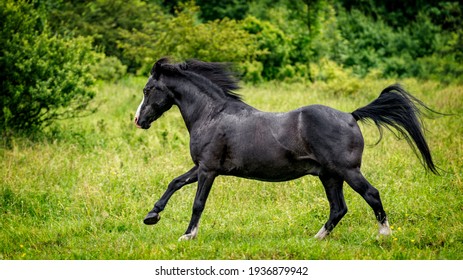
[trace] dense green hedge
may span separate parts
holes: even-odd
[[[242,22],[225,18],[220,20],[201,22],[196,18],[200,8],[190,5],[185,5],[176,10],[174,15],[158,13],[155,19],[147,21],[138,29],[126,30],[120,30],[120,38],[117,45],[123,50],[123,58],[133,61],[138,67],[138,72],[145,74],[149,72],[156,58],[168,56],[178,59],[196,58],[208,61],[219,61],[240,62],[251,60],[259,52],[255,38],[242,28]]]
[[[0,96],[0,131],[15,130],[32,130],[48,124],[55,119],[73,117],[82,113],[95,93],[89,88],[94,82],[93,75],[89,73],[89,67],[95,60],[95,54],[92,50],[91,42],[88,38],[78,37],[65,39],[59,36],[53,36],[48,29],[45,21],[33,6],[23,1],[8,1],[0,1],[0,39],[0,73],[1,79]]]
[[[379,70],[384,77],[412,77],[441,80],[445,82],[462,81],[462,66],[457,61],[463,58],[462,3],[455,1],[428,1],[396,0],[387,1],[337,0],[264,0],[244,1],[240,0],[202,1],[179,0],[173,1],[151,0],[101,0],[85,3],[46,1],[41,1],[48,9],[53,29],[58,33],[91,36],[96,44],[109,56],[117,57],[127,67],[129,72],[146,74],[149,67],[159,56],[170,56],[180,60],[193,57],[206,60],[238,62],[246,80],[254,82],[276,79],[314,80],[309,69],[321,59],[330,59],[343,68],[351,68],[354,75],[364,76],[373,70]]]

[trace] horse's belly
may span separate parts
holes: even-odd
[[[277,182],[286,181],[296,179],[309,174],[314,175],[318,175],[320,171],[320,165],[315,161],[308,159],[295,159],[291,160],[283,159],[276,159],[272,161],[264,161],[260,160],[248,162],[232,166],[228,169],[226,168],[223,175],[229,175],[264,181]]]
[[[231,175],[239,177],[248,179],[252,179],[261,181],[274,182],[280,182],[293,180],[312,173],[302,172],[292,172],[290,173],[284,173],[274,174],[276,173],[271,174],[267,173],[263,174],[239,174],[235,175],[231,174]]]

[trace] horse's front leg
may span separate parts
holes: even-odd
[[[192,216],[188,227],[184,235],[181,236],[179,240],[189,240],[194,239],[197,235],[199,227],[199,221],[202,213],[205,207],[206,201],[212,187],[214,180],[217,175],[213,172],[200,171],[198,175],[198,187],[195,198],[192,211]]]
[[[198,181],[198,166],[194,166],[191,170],[184,174],[176,178],[169,184],[167,189],[160,199],[155,203],[154,207],[147,215],[144,219],[144,223],[147,225],[153,225],[157,223],[160,219],[159,213],[164,210],[165,207],[171,197],[176,191],[180,189],[184,186]]]

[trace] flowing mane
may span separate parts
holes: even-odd
[[[239,80],[237,73],[232,70],[232,63],[208,62],[204,62],[199,60],[193,59],[186,60],[185,62],[176,64],[170,64],[168,58],[162,58],[156,62],[151,71],[151,74],[155,76],[161,74],[158,72],[165,71],[170,65],[171,70],[182,72],[186,71],[194,73],[207,79],[221,89],[226,96],[232,99],[241,101],[241,96],[233,91],[240,88],[238,84]]]
[[[185,70],[190,71],[205,77],[218,86],[223,90],[226,95],[234,99],[241,100],[241,96],[233,91],[240,88],[238,85],[239,80],[237,77],[236,73],[231,70],[232,65],[229,63],[205,62],[193,59],[191,59],[179,66]]]

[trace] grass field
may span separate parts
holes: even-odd
[[[187,242],[177,242],[189,223],[196,185],[187,186],[175,194],[162,214],[162,220],[155,226],[145,226],[142,220],[173,178],[185,172],[192,166],[188,148],[188,136],[177,107],[168,112],[147,131],[139,130],[132,124],[133,114],[140,101],[145,78],[128,78],[117,84],[100,84],[94,102],[100,109],[90,117],[59,122],[44,135],[33,141],[18,137],[8,140],[2,139],[0,146],[0,259],[463,259],[463,86],[444,86],[433,82],[401,81],[406,88],[436,110],[457,115],[425,120],[428,140],[436,163],[443,169],[441,177],[426,172],[405,141],[398,141],[392,133],[386,132],[382,141],[375,146],[379,134],[374,126],[360,125],[367,144],[364,155],[363,172],[372,184],[379,189],[394,233],[390,238],[377,238],[377,225],[372,211],[362,198],[345,184],[345,194],[349,212],[326,240],[318,241],[313,238],[328,217],[329,206],[320,182],[315,176],[282,183],[267,183],[222,176],[216,180],[202,218],[198,239]],[[247,103],[266,111],[285,111],[313,103],[325,104],[345,111],[351,111],[370,102],[392,81],[363,81],[359,91],[352,95],[335,94],[322,85],[283,84],[271,83],[258,86],[246,86],[240,91]]]

